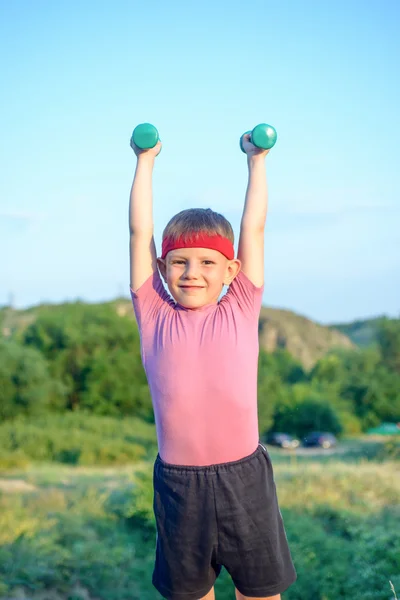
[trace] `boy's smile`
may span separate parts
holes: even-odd
[[[169,252],[164,260],[158,259],[160,270],[175,301],[186,308],[197,309],[209,304],[217,303],[224,285],[229,285],[240,269],[240,262],[236,260],[229,260],[217,250],[202,248],[181,248]]]

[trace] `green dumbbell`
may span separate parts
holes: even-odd
[[[142,150],[153,148],[158,143],[159,139],[159,135],[158,130],[154,126],[149,123],[143,123],[138,125],[137,125],[133,131],[131,138],[131,143],[133,142],[136,146]]]
[[[252,144],[264,150],[272,148],[276,142],[277,138],[277,134],[275,129],[270,125],[263,123],[256,126],[252,131],[248,131],[243,134],[240,139],[240,147],[243,152],[245,152],[243,145],[243,137],[247,134],[251,134],[250,140]]]

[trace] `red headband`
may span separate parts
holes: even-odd
[[[182,236],[177,239],[173,240],[169,237],[164,238],[162,245],[162,259],[164,259],[169,252],[176,249],[185,248],[207,248],[216,250],[230,260],[234,259],[234,248],[232,242],[228,239],[220,235],[211,235],[206,233],[202,233],[187,239],[182,237]]]

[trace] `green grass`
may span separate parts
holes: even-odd
[[[29,465],[31,461],[83,465],[103,465],[132,464],[154,454],[156,443],[155,426],[134,417],[119,419],[79,413],[47,414],[42,417],[24,418],[5,422],[0,425],[0,469]]]
[[[336,449],[327,451],[312,448],[295,450],[283,450],[272,446],[268,446],[268,451],[275,464],[302,463],[310,463],[310,458],[315,462],[326,464],[338,461],[351,464],[370,461],[384,462],[389,459],[400,459],[400,436],[371,436],[365,435],[357,438],[345,438],[340,440]]]
[[[161,599],[150,583],[154,560],[155,529],[152,511],[152,464],[152,460],[137,462],[133,465],[95,466],[91,467],[54,464],[36,464],[3,472],[0,482],[0,597],[15,600],[25,598],[36,600],[140,600]],[[387,600],[393,596],[390,585],[400,589],[400,546],[398,534],[400,486],[398,461],[364,459],[361,446],[351,441],[348,450],[339,456],[293,459],[276,451],[271,451],[280,504],[294,561],[298,572],[298,580],[283,596],[283,600],[348,600],[353,597],[362,600]],[[224,569],[216,584],[216,600],[234,600],[234,588]]]

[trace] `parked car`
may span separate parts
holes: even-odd
[[[272,432],[267,435],[266,442],[268,444],[278,446],[284,448],[296,448],[300,445],[300,441],[294,437],[286,433]]]
[[[307,447],[317,446],[323,448],[328,449],[337,445],[337,440],[333,434],[326,432],[312,432],[303,438],[303,445]]]

